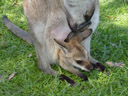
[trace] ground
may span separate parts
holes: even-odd
[[[33,46],[28,44],[15,36],[7,29],[3,23],[2,19],[3,15],[7,15],[10,20],[18,26],[24,30],[28,31],[27,21],[23,13],[22,2],[21,0],[1,0],[0,3],[0,96],[128,96],[128,5],[126,1],[124,4],[123,0],[100,0],[100,22],[98,27],[96,31],[93,35],[91,46],[91,55],[102,63],[104,63],[107,67],[110,73],[109,77],[104,73],[102,73],[97,70],[95,70],[89,73],[83,72],[89,77],[89,81],[85,82],[78,77],[60,68],[57,64],[53,67],[58,73],[62,73],[70,77],[79,84],[74,88],[70,86],[67,82],[61,82],[58,77],[55,78],[50,75],[46,75],[38,68],[37,64],[38,62],[36,56],[35,50]],[[118,62],[122,62],[126,65],[123,67],[116,67],[112,68],[105,64],[106,61]],[[17,72],[15,76],[10,80],[8,78],[13,72]]]

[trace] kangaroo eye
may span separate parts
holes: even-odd
[[[80,64],[84,63],[80,60],[76,60],[76,63]]]

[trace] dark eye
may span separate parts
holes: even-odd
[[[84,63],[80,60],[76,60],[76,63],[80,64]]]

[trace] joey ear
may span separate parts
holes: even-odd
[[[61,46],[67,49],[69,49],[69,44],[63,41],[58,40],[54,39],[55,42]]]
[[[88,29],[78,35],[77,37],[79,42],[81,42],[85,39],[89,37],[92,33],[92,29]]]

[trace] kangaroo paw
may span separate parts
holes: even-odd
[[[100,69],[101,72],[104,72],[105,71],[107,75],[109,75],[109,71],[107,69],[105,65],[104,67],[104,65],[100,63],[96,63],[96,67],[99,69]]]
[[[73,79],[72,81],[72,79],[68,77],[63,74],[61,74],[59,79],[63,81],[66,80],[70,85],[71,83],[71,86],[75,87],[77,85],[76,81],[75,83]]]

